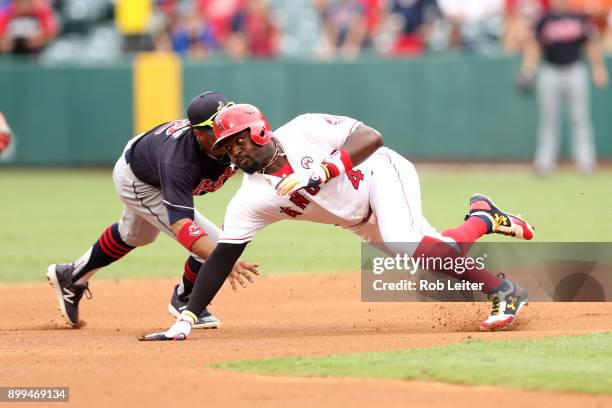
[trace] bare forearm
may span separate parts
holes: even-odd
[[[188,249],[189,250],[200,258],[207,259],[215,248],[215,244],[211,242],[207,235],[203,235],[194,242],[191,245]],[[173,233],[179,242],[185,247],[184,240],[185,239],[181,239],[181,231],[187,225],[193,222],[192,220],[185,218],[186,219],[181,219],[172,224],[171,227]],[[203,230],[204,234],[207,233]]]
[[[383,145],[383,139],[381,134],[376,130],[365,125],[360,125],[354,132],[349,135],[342,147],[348,154],[351,158],[353,165],[357,166],[365,160],[379,148]]]
[[[596,86],[600,88],[604,88],[608,86],[609,81],[609,77],[606,65],[603,57],[603,53],[598,42],[591,40],[587,45],[586,51],[587,57],[590,63],[592,68],[592,72],[593,80]]]
[[[522,73],[530,77],[534,76],[540,61],[541,55],[541,50],[540,46],[535,39],[531,39],[525,44],[524,52],[521,69]]]
[[[195,284],[187,308],[187,310],[198,316],[213,299],[222,286],[225,280],[229,275],[234,265],[246,247],[247,243],[239,244],[232,244],[220,243],[211,255],[207,262],[203,264],[197,276]]]
[[[598,41],[596,40],[590,40],[586,46],[586,55],[589,62],[593,68],[601,69],[605,68],[605,62],[604,64],[603,54]]]

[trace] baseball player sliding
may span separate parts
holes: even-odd
[[[97,270],[121,258],[135,248],[152,243],[161,231],[173,238],[191,253],[184,265],[183,279],[174,289],[168,309],[170,313],[178,317],[185,308],[198,272],[211,253],[219,237],[219,229],[195,209],[193,196],[211,193],[222,187],[226,180],[237,171],[223,150],[212,148],[215,141],[212,126],[214,117],[222,107],[226,106],[225,96],[217,92],[205,92],[192,100],[187,109],[188,119],[164,123],[131,139],[114,168],[113,177],[116,190],[124,205],[123,213],[119,221],[109,226],[92,246],[79,258],[68,264],[53,264],[48,267],[47,276],[55,292],[62,315],[72,327],[80,327],[79,303],[84,293],[91,297],[87,283]],[[246,285],[245,278],[252,282],[253,276],[258,274],[257,265],[236,259],[227,275],[233,288]],[[218,328],[221,322],[204,306],[193,321],[193,327]]]
[[[390,252],[404,251],[417,256],[465,256],[472,243],[485,234],[498,233],[528,240],[533,238],[533,229],[528,223],[501,210],[487,197],[478,194],[471,198],[465,223],[438,234],[422,214],[419,180],[414,166],[397,153],[383,146],[383,139],[379,132],[354,119],[324,114],[306,114],[297,117],[272,133],[264,115],[255,107],[247,103],[224,108],[214,119],[215,148],[220,147],[226,151],[232,162],[246,173],[240,188],[229,204],[217,246],[199,272],[187,307],[175,323],[167,331],[143,336],[141,340],[185,340],[198,317],[215,296],[248,243],[264,227],[277,221],[291,219],[337,225],[358,235],[367,242],[384,243]],[[474,269],[458,275],[452,270],[439,270],[449,275],[480,284],[492,302],[492,312],[480,325],[485,330],[506,328],[514,322],[520,309],[528,300],[528,292],[510,281],[498,277],[483,269]],[[412,248],[401,247],[402,243],[418,243]]]

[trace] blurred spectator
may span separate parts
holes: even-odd
[[[123,50],[127,52],[150,51],[154,49],[154,44],[153,39],[148,30],[152,18],[153,8],[153,0],[116,0],[115,11],[116,9],[116,20],[117,26],[123,37]]]
[[[9,126],[2,112],[0,112],[0,154],[8,148],[11,142],[11,131]]]
[[[364,42],[364,46],[368,47],[372,46],[378,34],[380,24],[384,8],[382,2],[387,3],[388,0],[360,0],[364,8],[366,31]]]
[[[497,45],[501,30],[502,21],[504,6],[504,0],[438,0],[438,4],[443,16],[449,20],[450,24],[450,33],[449,48],[454,49],[463,49],[469,51],[487,51],[493,44]]]
[[[271,58],[277,56],[279,48],[279,44],[280,34],[274,22],[266,0],[246,0],[244,7],[239,10],[233,17],[231,27],[231,34],[228,38],[225,49],[229,56],[236,60],[247,58]]]
[[[606,52],[608,53],[612,53],[612,9],[611,9],[608,16],[606,29],[603,35],[603,46]]]
[[[165,15],[174,15],[178,12],[178,8],[180,0],[157,0],[156,3],[157,9],[163,13]]]
[[[172,32],[171,39],[174,50],[183,56],[188,56],[198,58],[204,58],[212,51],[217,48],[216,40],[211,27],[201,20],[200,16],[196,14],[183,15],[176,29]]]
[[[538,141],[535,162],[535,170],[542,175],[548,175],[554,171],[560,148],[560,131],[562,104],[568,103],[572,124],[572,149],[574,158],[580,171],[587,174],[595,171],[596,157],[590,109],[590,91],[588,71],[582,61],[584,51],[591,65],[594,84],[602,88],[608,85],[608,74],[595,31],[586,14],[573,12],[568,7],[568,0],[551,0],[551,10],[540,19],[535,30],[535,34],[526,48],[518,84],[526,88],[533,80],[541,55],[545,62],[538,75],[539,119]]]
[[[366,8],[361,0],[314,0],[314,4],[317,9],[322,22],[323,42],[320,52],[321,57],[326,58],[331,58],[339,55],[348,59],[354,59],[361,53],[362,47],[366,44],[367,36],[367,21]]]
[[[437,9],[436,0],[392,0],[390,5],[389,14],[385,23],[386,29],[392,33],[393,38],[389,54],[395,56],[418,56],[425,52],[432,23],[437,14]]]
[[[11,0],[0,14],[0,51],[4,53],[9,53],[17,55],[34,55],[39,54],[48,42],[55,38],[58,32],[57,22],[52,9],[46,0]]]
[[[225,43],[232,32],[232,22],[235,15],[239,13],[244,4],[244,0],[195,0],[197,9],[200,16],[210,24],[216,38],[220,45],[225,47]]]
[[[269,0],[269,6],[274,12],[275,21],[278,25],[279,30],[282,34],[280,41],[280,45],[279,53],[285,56],[292,57],[312,57],[318,48],[320,43],[321,30],[319,26],[320,21],[314,6],[312,0]]]
[[[218,48],[217,41],[210,25],[197,13],[190,9],[183,11],[174,8],[165,10],[165,26],[162,31],[156,38],[156,49],[167,51],[172,50],[184,57],[196,58],[200,59],[205,58],[212,52]]]
[[[569,5],[570,10],[583,13],[590,17],[592,22],[601,34],[604,32],[608,24],[608,18],[612,5],[612,0],[570,0]]]
[[[505,7],[504,32],[502,46],[505,52],[509,54],[515,54],[522,51],[530,36],[537,22],[540,18],[549,8],[549,0],[505,0]]]
[[[612,0],[570,0],[570,9],[588,14],[603,39],[603,47],[608,52],[612,52]]]

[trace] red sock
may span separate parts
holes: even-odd
[[[452,243],[444,242],[432,237],[424,236],[413,255],[415,257],[421,256],[434,258],[437,257],[445,258],[452,257],[457,258],[464,257],[473,243],[472,241],[459,241],[458,237],[462,236],[464,240],[479,234],[477,238],[483,235],[478,227],[486,226],[485,222],[475,217],[471,217],[461,227],[451,230],[445,231],[444,235],[452,238],[458,241],[459,248]],[[488,293],[501,284],[502,280],[490,272],[486,269],[480,269],[474,268],[459,274],[451,269],[446,269],[434,270],[458,279],[463,279],[475,283],[482,283],[483,292]],[[480,223],[472,222],[468,222],[472,219],[476,219]],[[454,236],[445,234],[450,231]]]
[[[191,294],[195,282],[200,268],[203,264],[192,256],[190,256],[187,260],[184,265],[184,273],[182,277],[183,287],[183,292],[179,293],[179,297],[183,298]]]
[[[472,243],[487,233],[489,228],[485,221],[478,217],[470,217],[461,225],[453,229],[449,229],[443,232],[442,235],[453,239],[459,243]]]

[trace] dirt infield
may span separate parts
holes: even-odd
[[[563,393],[518,391],[492,387],[477,387],[405,381],[309,378],[285,378],[222,372],[205,367],[213,362],[288,355],[346,353],[439,345],[472,338],[493,339],[522,338],[574,334],[612,329],[612,303],[532,304],[525,308],[514,332],[482,333],[477,331],[479,319],[486,314],[486,304],[360,303],[358,274],[263,277],[253,286],[236,294],[225,287],[212,309],[225,322],[221,330],[197,330],[187,342],[141,343],[135,338],[144,332],[167,327],[173,321],[166,311],[173,280],[137,281],[94,280],[92,284],[93,300],[83,300],[82,317],[88,323],[78,331],[66,328],[57,310],[55,298],[48,284],[28,285],[0,285],[0,345],[1,357],[0,386],[70,386],[71,406],[103,407],[112,406],[252,407],[257,406],[290,407],[386,406],[471,407],[506,401],[517,406],[560,407],[612,406],[612,398]]]

